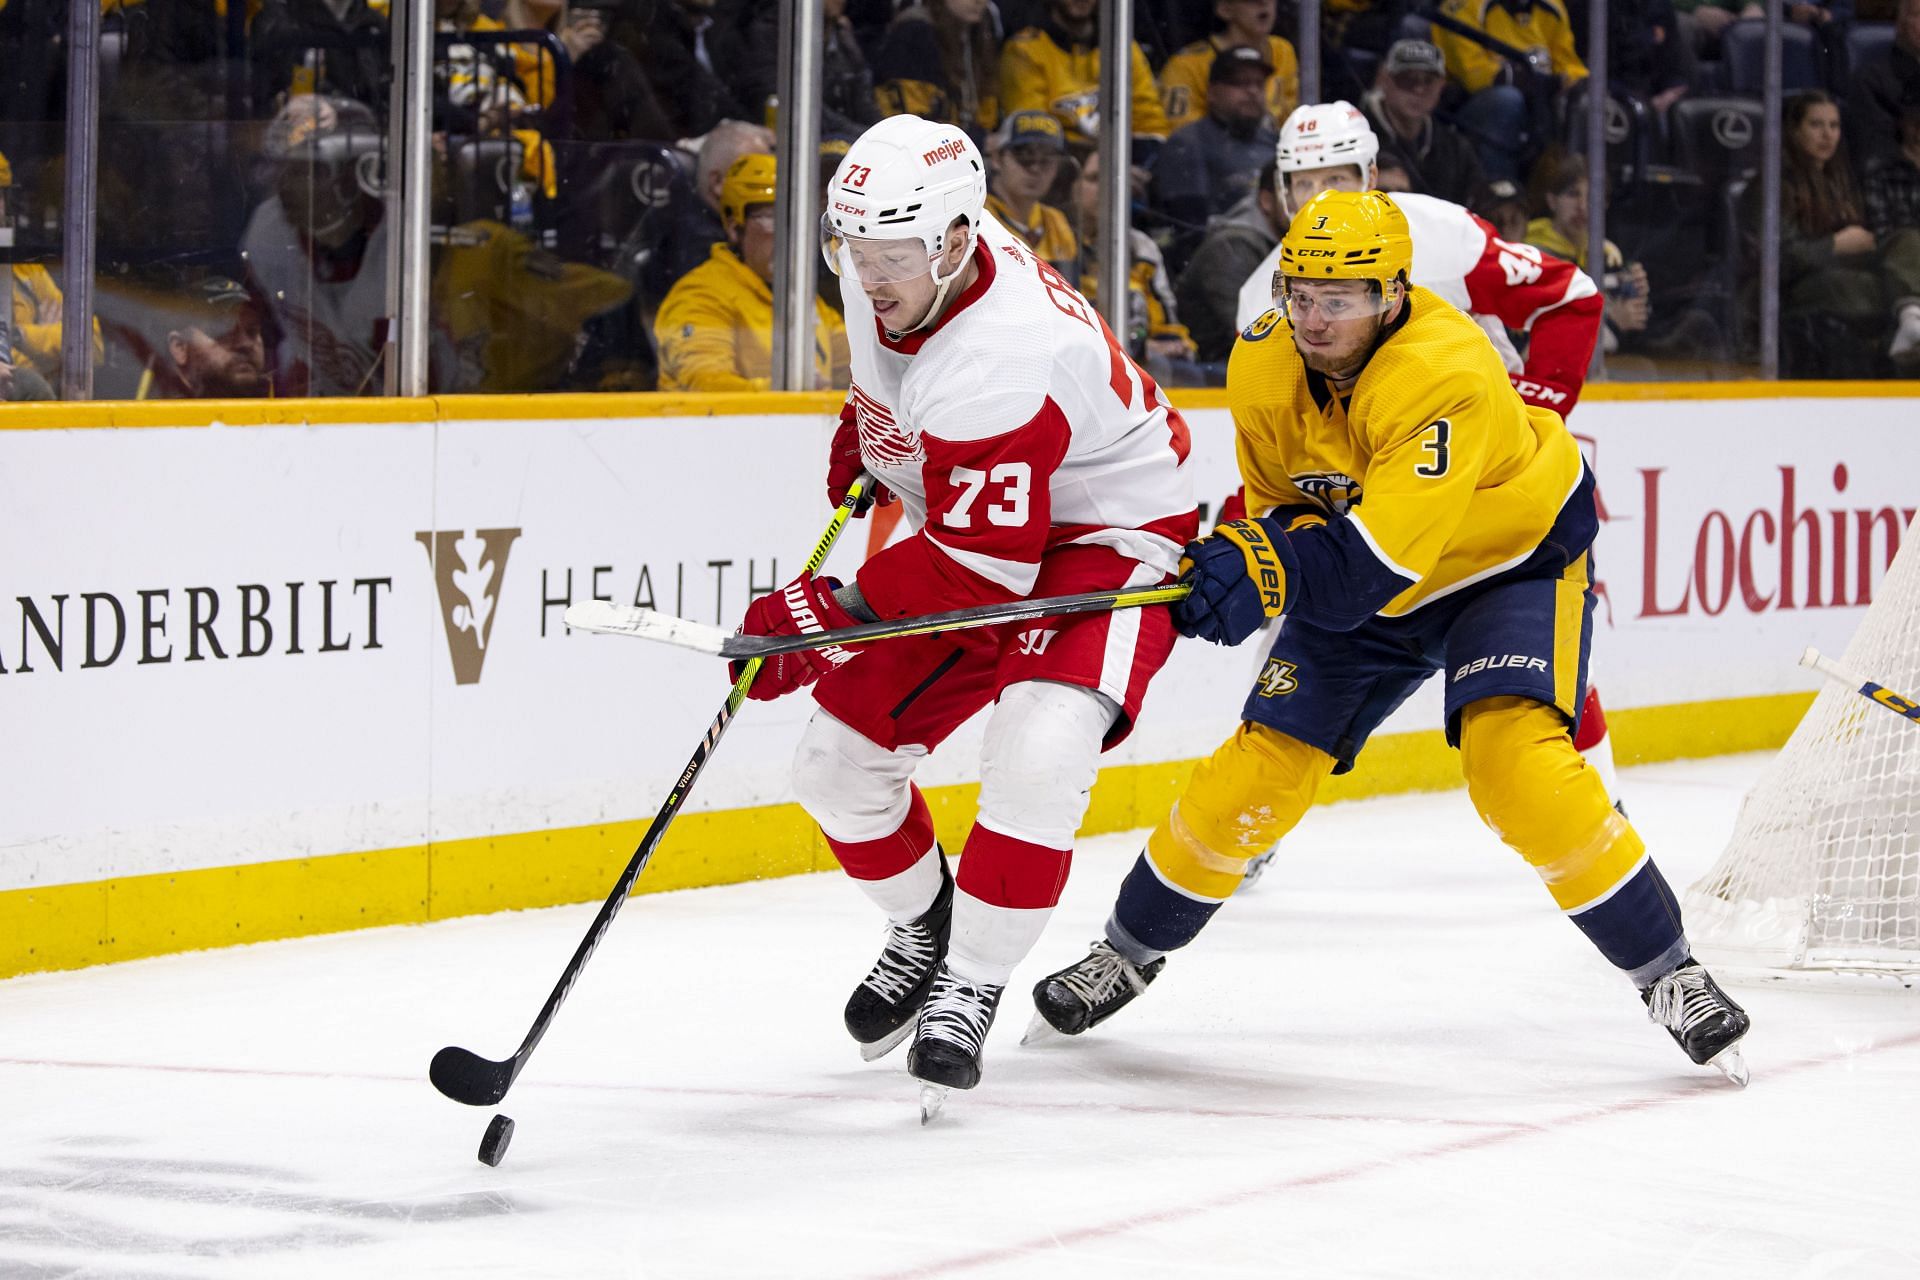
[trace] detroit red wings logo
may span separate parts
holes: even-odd
[[[923,462],[926,456],[919,436],[900,427],[889,410],[855,385],[849,389],[849,399],[854,408],[862,453],[870,464],[882,467],[901,467]]]

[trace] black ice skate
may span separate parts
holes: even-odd
[[[938,1115],[948,1088],[972,1089],[981,1079],[984,1039],[992,1024],[1004,986],[969,984],[955,977],[943,963],[937,971],[932,988],[920,1012],[917,1030],[908,1054],[908,1072],[922,1082],[921,1096],[922,1124]]]
[[[935,973],[946,953],[949,940],[954,883],[944,857],[940,857],[942,884],[931,906],[912,922],[890,925],[881,955],[848,1000],[844,1014],[846,1029],[859,1044],[863,1059],[871,1061],[882,1057],[905,1039],[933,984]]]
[[[1050,1033],[1077,1035],[1109,1018],[1147,988],[1165,966],[1164,956],[1138,967],[1119,954],[1106,940],[1094,942],[1087,957],[1041,980],[1032,991],[1037,1013],[1022,1040],[1024,1044],[1047,1038]]]
[[[1738,1045],[1751,1026],[1750,1016],[1722,990],[1702,966],[1690,960],[1641,991],[1651,1020],[1665,1027],[1694,1063],[1713,1066],[1742,1088],[1750,1078]]]

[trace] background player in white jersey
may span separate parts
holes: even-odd
[[[1023,597],[1151,585],[1171,580],[1183,543],[1197,531],[1197,511],[1186,472],[1187,428],[1151,378],[1121,350],[1100,318],[1066,280],[984,211],[984,169],[978,150],[959,128],[896,115],[863,133],[832,177],[822,229],[827,264],[844,278],[853,379],[829,466],[829,495],[838,498],[863,466],[902,500],[913,534],[869,559],[851,584],[803,577],[751,605],[742,627],[748,634],[793,634]],[[767,699],[813,683],[818,706],[795,756],[794,788],[842,864],[891,923],[882,955],[847,1003],[844,1021],[868,1058],[881,1056],[914,1029],[908,1070],[932,1086],[971,1088],[979,1081],[982,1043],[1010,973],[1034,944],[1059,896],[1101,752],[1130,732],[1148,683],[1170,653],[1174,631],[1165,607],[1061,618],[792,655],[764,666],[751,695]],[[917,763],[966,719],[989,703],[978,819],[951,878],[912,774]]]
[[[1577,402],[1599,336],[1604,300],[1591,278],[1573,264],[1528,245],[1502,241],[1491,225],[1459,205],[1428,196],[1400,192],[1394,199],[1412,229],[1414,255],[1411,279],[1474,317],[1500,352],[1515,388],[1527,402],[1551,408],[1565,417]],[[1277,145],[1276,186],[1286,220],[1323,190],[1365,191],[1377,187],[1378,140],[1364,114],[1345,101],[1299,107],[1284,123]],[[1242,330],[1274,305],[1278,244],[1242,285],[1236,317]],[[1519,354],[1506,334],[1509,329],[1526,334],[1527,351]]]

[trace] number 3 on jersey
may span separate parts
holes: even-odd
[[[953,467],[949,473],[951,481],[958,491],[952,503],[941,519],[943,524],[952,529],[972,528],[974,502],[991,486],[992,492],[984,509],[986,520],[995,526],[1023,527],[1028,521],[1031,478],[1030,464],[1023,462],[1000,463],[986,472],[971,468]]]

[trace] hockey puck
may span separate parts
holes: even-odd
[[[495,1114],[489,1123],[479,1146],[478,1159],[490,1167],[497,1167],[503,1159],[514,1132],[515,1122],[505,1114]]]

